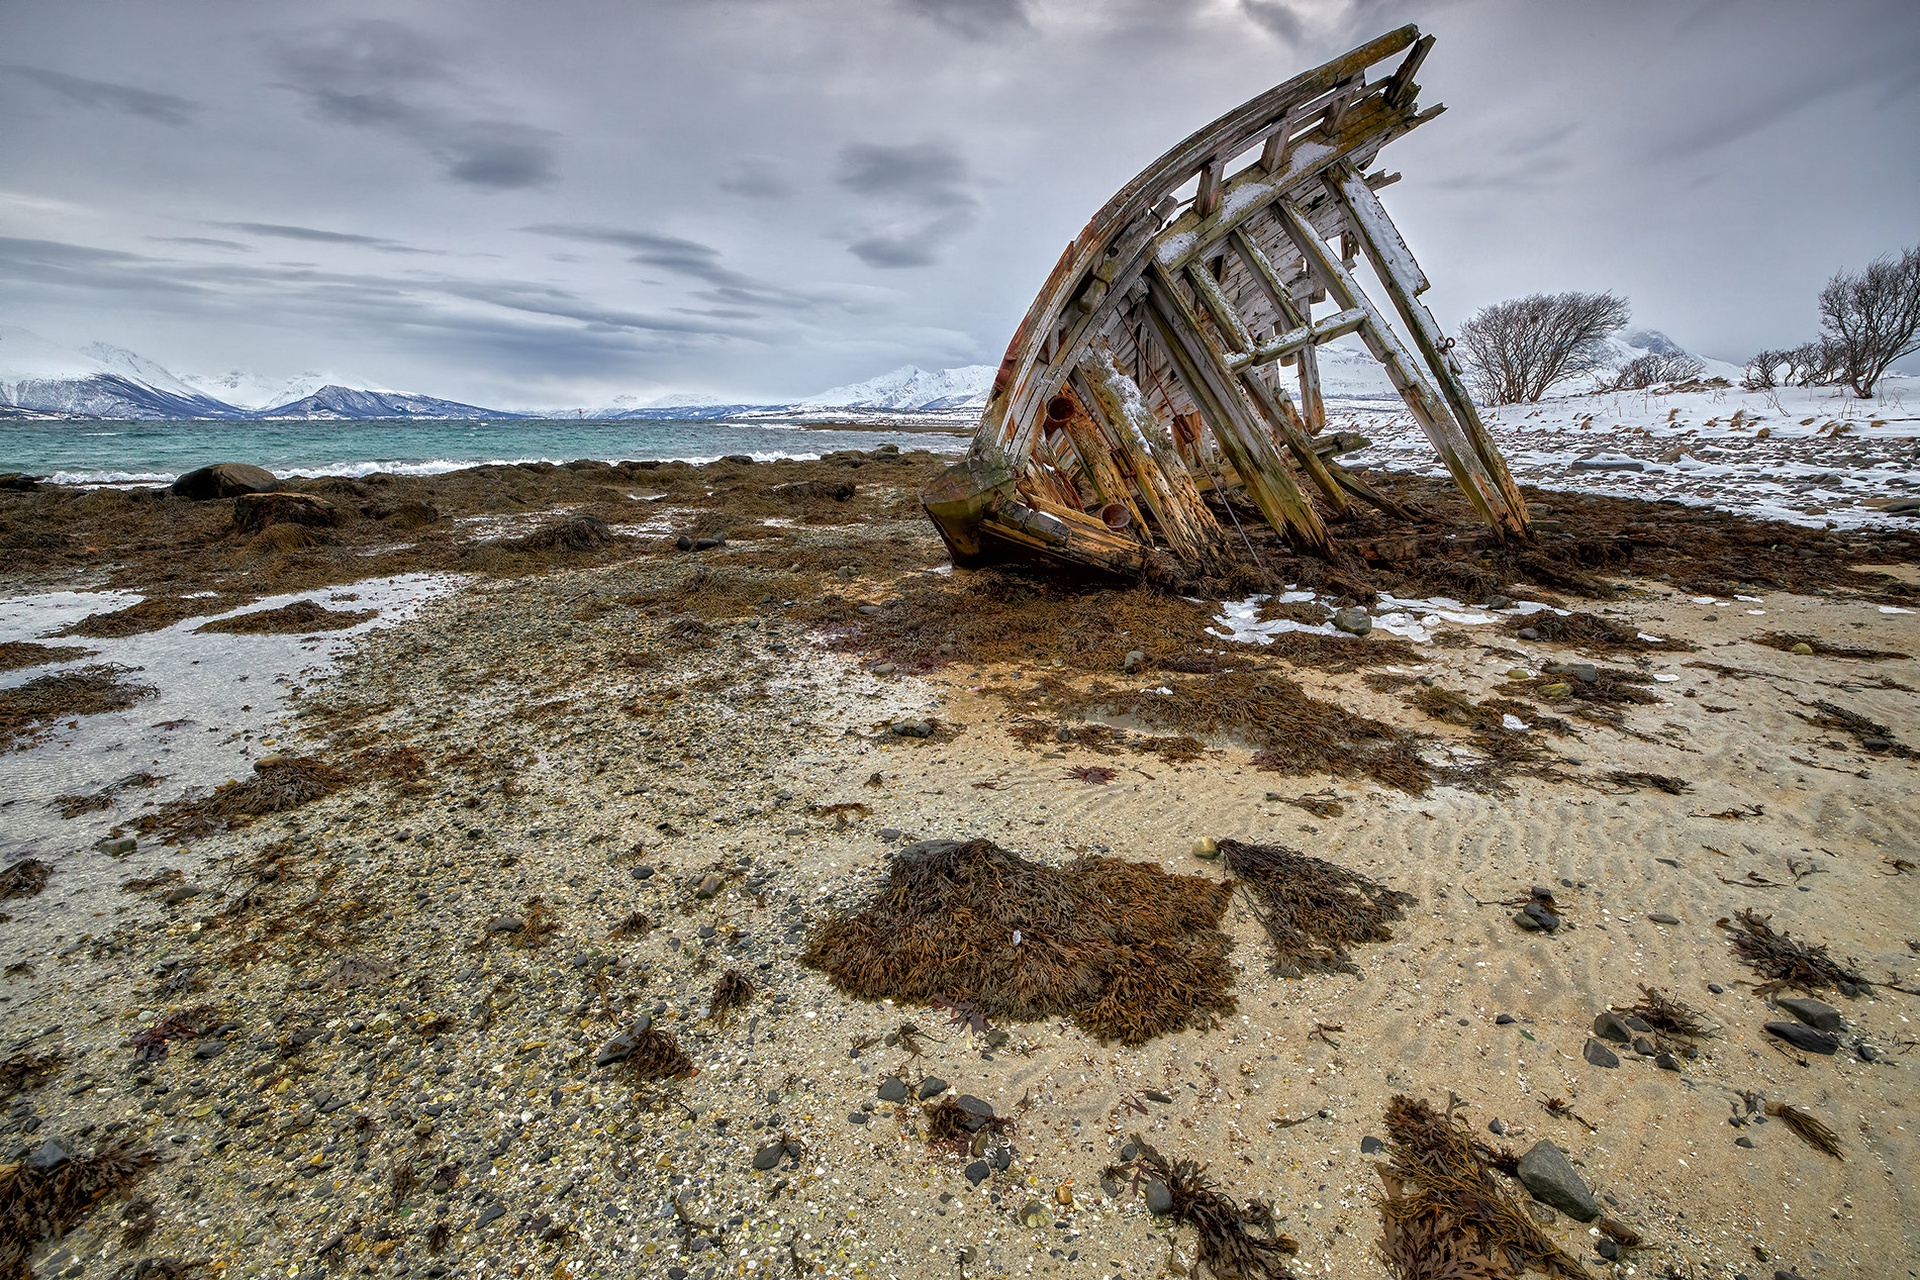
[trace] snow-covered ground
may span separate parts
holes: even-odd
[[[1644,392],[1570,395],[1488,411],[1483,415],[1517,480],[1552,489],[1680,502],[1816,527],[1853,528],[1868,525],[1911,525],[1920,535],[1920,516],[1884,509],[1920,497],[1920,377],[1888,376],[1875,399],[1862,400],[1839,388],[1790,388],[1761,392],[1727,389],[1670,393]],[[1426,438],[1405,412],[1336,401],[1330,404],[1330,428],[1357,430],[1374,442],[1369,449],[1344,456],[1343,462],[1438,476],[1446,474]]]

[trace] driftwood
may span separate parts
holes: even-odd
[[[1474,405],[1446,338],[1420,297],[1429,283],[1375,194],[1398,175],[1365,174],[1383,146],[1443,111],[1417,108],[1414,75],[1434,41],[1408,25],[1264,93],[1184,140],[1115,195],[1065,251],[1011,341],[968,455],[927,489],[922,504],[962,568],[1013,558],[1035,558],[1124,574],[1140,573],[1159,552],[1202,570],[1225,550],[1234,497],[1296,545],[1325,552],[1332,546],[1326,519],[1358,501],[1406,514],[1334,460],[1354,438],[1327,434],[1316,347],[1356,333],[1385,370],[1459,487],[1500,540],[1528,536],[1526,507]],[[1361,287],[1352,270],[1364,252],[1406,337]]]

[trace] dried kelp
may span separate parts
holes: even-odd
[[[37,896],[45,888],[51,868],[50,864],[38,859],[27,858],[8,866],[4,871],[0,871],[0,900]]]
[[[102,1200],[127,1188],[159,1160],[153,1151],[137,1151],[129,1145],[119,1144],[103,1148],[92,1155],[77,1155],[44,1166],[31,1160],[0,1171],[0,1276],[28,1276],[27,1258],[37,1243],[64,1234]]]
[[[1190,1159],[1169,1160],[1137,1134],[1130,1140],[1138,1155],[1123,1164],[1109,1166],[1105,1173],[1108,1178],[1130,1177],[1135,1186],[1145,1180],[1160,1181],[1169,1191],[1170,1207],[1167,1212],[1176,1223],[1196,1230],[1199,1265],[1218,1280],[1295,1280],[1287,1260],[1299,1250],[1298,1242],[1278,1230],[1270,1204],[1254,1198],[1239,1204],[1218,1189],[1218,1184],[1206,1176],[1206,1166]]]
[[[1710,1035],[1714,1028],[1703,1013],[1672,999],[1659,989],[1642,985],[1642,998],[1628,1007],[1613,1006],[1613,1013],[1636,1016],[1658,1032],[1694,1038]]]
[[[6,1098],[24,1089],[34,1087],[59,1070],[65,1063],[64,1051],[56,1047],[44,1053],[22,1050],[0,1060],[0,1098]]]
[[[119,664],[105,663],[44,675],[0,692],[0,750],[5,750],[52,727],[53,723],[78,717],[126,709],[142,699],[158,696],[157,687],[129,680],[130,669]]]
[[[812,935],[802,962],[826,972],[841,991],[858,998],[967,1004],[994,1019],[1068,1018],[1099,1039],[1135,1044],[1188,1026],[1203,1025],[1234,1007],[1228,937],[1218,927],[1232,894],[1228,886],[1203,877],[1168,875],[1153,865],[1087,856],[1059,869],[1026,860],[982,839],[964,843],[930,842],[894,853],[887,885],[864,907],[822,924]]]
[[[716,982],[710,997],[709,1008],[714,1017],[723,1019],[727,1011],[747,1005],[755,992],[754,984],[736,969],[727,969]]]
[[[1219,841],[1219,850],[1229,871],[1254,899],[1255,911],[1269,938],[1274,973],[1295,978],[1306,972],[1356,972],[1347,948],[1360,943],[1386,941],[1392,936],[1386,922],[1401,918],[1415,897],[1333,864],[1281,846],[1252,844],[1230,839]]]
[[[1509,616],[1505,624],[1509,630],[1532,630],[1544,641],[1568,644],[1601,652],[1674,652],[1695,650],[1697,646],[1688,642],[1670,639],[1656,641],[1645,639],[1635,626],[1617,623],[1591,613],[1572,611],[1563,615],[1547,609]]]
[[[1902,652],[1844,645],[1827,642],[1810,635],[1769,631],[1753,638],[1751,642],[1786,652],[1792,652],[1796,646],[1804,644],[1817,656],[1846,658],[1867,661],[1911,659],[1912,655]]]
[[[693,1062],[674,1034],[649,1026],[636,1034],[633,1051],[625,1060],[627,1069],[644,1081],[654,1082],[685,1077],[693,1073]]]
[[[1586,1277],[1584,1268],[1543,1233],[1521,1203],[1492,1177],[1491,1168],[1507,1162],[1508,1153],[1492,1151],[1473,1139],[1465,1125],[1423,1101],[1398,1094],[1389,1100],[1386,1112],[1389,1162],[1378,1166],[1386,1191],[1377,1202],[1384,1225],[1378,1251],[1394,1280],[1446,1280],[1509,1277],[1529,1269],[1565,1277]]]
[[[1890,727],[1824,700],[1817,700],[1811,704],[1817,715],[1801,717],[1816,726],[1842,730],[1852,735],[1863,750],[1900,757],[1910,757],[1914,755],[1913,749],[1893,738]]]
[[[1825,945],[1811,945],[1794,941],[1787,932],[1776,933],[1770,926],[1771,916],[1759,916],[1750,908],[1732,918],[1722,918],[1715,923],[1733,933],[1732,944],[1737,957],[1769,981],[1758,990],[1764,995],[1787,985],[1810,990],[1833,988],[1848,996],[1858,996],[1870,990],[1871,984],[1854,969],[1833,959]]]
[[[224,1017],[214,1005],[202,1005],[166,1014],[131,1037],[130,1042],[139,1061],[150,1062],[163,1059],[168,1055],[170,1042],[175,1040],[203,1038],[224,1024]]]
[[[377,610],[335,610],[326,608],[311,600],[302,600],[277,608],[250,612],[206,623],[195,629],[196,633],[257,634],[306,633],[346,629],[377,616]]]
[[[176,843],[221,831],[240,829],[257,817],[294,809],[334,792],[350,781],[347,772],[315,757],[266,756],[255,762],[253,777],[226,783],[210,793],[188,794],[140,818],[137,828],[144,833],[158,832],[167,843]]]
[[[1812,1115],[1789,1104],[1775,1102],[1767,1104],[1766,1111],[1769,1116],[1779,1120],[1805,1142],[1826,1154],[1843,1159],[1837,1136],[1832,1129]]]

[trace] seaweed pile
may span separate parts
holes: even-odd
[[[306,633],[349,628],[376,616],[377,610],[331,610],[311,600],[301,600],[274,609],[258,610],[202,624],[195,632],[238,634]]]
[[[151,685],[129,680],[130,668],[108,662],[40,676],[0,692],[0,751],[14,747],[18,740],[28,739],[51,728],[55,721],[125,709],[142,699],[157,696],[159,690]]]
[[[1271,1205],[1253,1198],[1240,1205],[1219,1190],[1217,1184],[1205,1175],[1206,1166],[1189,1159],[1170,1161],[1136,1133],[1128,1146],[1138,1153],[1125,1163],[1108,1167],[1104,1175],[1111,1179],[1129,1175],[1136,1186],[1144,1179],[1160,1182],[1166,1189],[1167,1214],[1177,1223],[1195,1229],[1200,1266],[1218,1280],[1295,1280],[1287,1260],[1298,1251],[1298,1241],[1277,1230]]]
[[[1360,943],[1386,941],[1392,937],[1386,922],[1401,918],[1414,897],[1336,865],[1281,846],[1253,844],[1229,839],[1219,841],[1219,851],[1229,871],[1254,899],[1256,912],[1271,945],[1273,971],[1283,977],[1299,977],[1304,973],[1357,972],[1346,948]]]
[[[62,1235],[102,1200],[126,1188],[158,1162],[158,1155],[122,1144],[104,1147],[92,1155],[70,1156],[55,1143],[47,1143],[25,1161],[0,1171],[0,1277],[30,1276],[27,1257],[38,1242]]]
[[[1788,985],[1809,990],[1833,988],[1850,997],[1867,993],[1871,985],[1859,972],[1832,959],[1825,944],[1813,945],[1793,941],[1787,932],[1776,933],[1770,926],[1770,916],[1759,916],[1750,908],[1733,917],[1720,919],[1716,924],[1732,933],[1732,944],[1737,957],[1769,981],[1757,990],[1763,996]]]
[[[1494,1180],[1490,1169],[1514,1162],[1509,1153],[1490,1151],[1470,1137],[1466,1126],[1422,1100],[1396,1094],[1386,1109],[1389,1161],[1377,1166],[1386,1191],[1377,1201],[1384,1229],[1377,1250],[1394,1280],[1494,1280],[1532,1270],[1565,1277],[1583,1277],[1588,1274],[1580,1264],[1544,1235],[1521,1203]]]
[[[922,843],[892,855],[888,882],[867,905],[819,925],[810,939],[802,962],[826,973],[841,991],[855,998],[967,1004],[989,1017],[1024,1020],[1063,1016],[1100,1040],[1136,1044],[1210,1020],[1233,1009],[1230,938],[1218,929],[1233,890],[1203,876],[1172,876],[1149,864],[1089,856],[1057,869],[1019,857],[985,840]]]
[[[208,794],[189,794],[141,817],[136,827],[144,834],[159,832],[169,844],[245,826],[257,817],[290,810],[336,791],[350,780],[345,772],[315,757],[269,756],[256,760],[252,777],[227,783]]]

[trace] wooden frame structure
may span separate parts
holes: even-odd
[[[1526,507],[1474,405],[1446,338],[1420,297],[1429,283],[1375,194],[1399,175],[1364,175],[1384,145],[1440,114],[1444,107],[1417,108],[1414,76],[1434,41],[1409,24],[1262,94],[1185,139],[1116,194],[1067,248],[1019,327],[1000,367],[968,456],[927,488],[922,504],[962,568],[1023,556],[1120,573],[1137,573],[1158,550],[1200,569],[1224,549],[1233,507],[1206,498],[1236,495],[1297,546],[1326,552],[1331,544],[1321,509],[1343,512],[1355,499],[1405,514],[1334,460],[1340,433],[1326,437],[1316,346],[1356,332],[1387,373],[1461,490],[1500,539],[1527,536]],[[1354,276],[1363,251],[1409,338],[1403,338]]]

